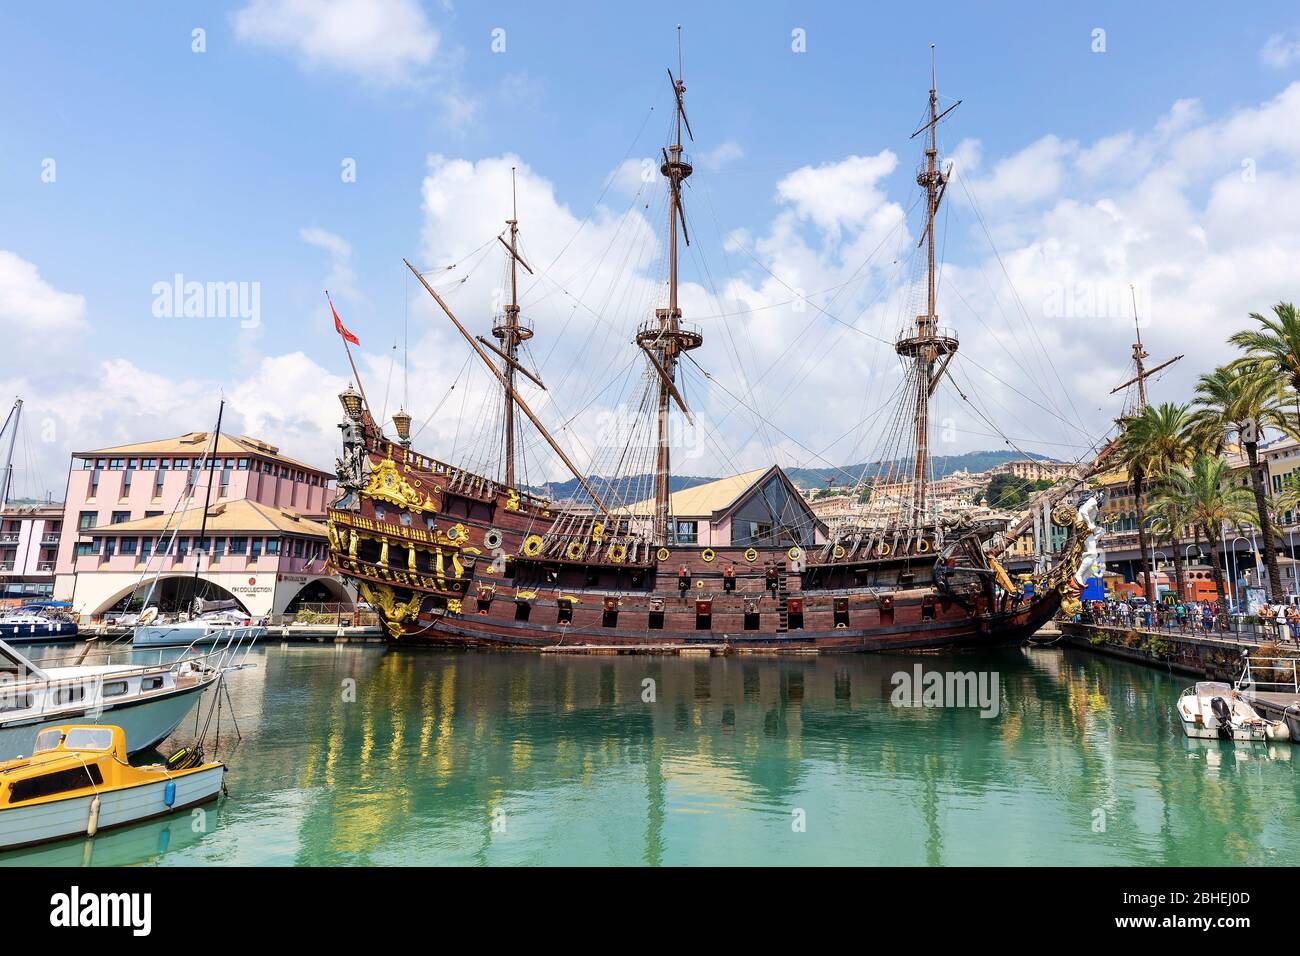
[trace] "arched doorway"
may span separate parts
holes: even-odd
[[[241,611],[248,614],[248,609],[244,602],[225,588],[203,578],[196,580],[190,576],[169,576],[160,578],[152,585],[152,592],[148,585],[134,587],[97,610],[94,614],[137,612],[143,610],[147,597],[149,605],[158,607],[163,614],[190,611],[196,598],[206,601],[235,600]]]
[[[344,586],[333,578],[318,578],[304,584],[289,601],[282,613],[295,614],[306,605],[314,610],[349,611],[355,607],[354,599]]]

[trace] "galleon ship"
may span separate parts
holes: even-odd
[[[704,343],[701,330],[684,322],[678,299],[679,241],[690,243],[682,189],[693,170],[682,141],[690,132],[680,67],[669,76],[676,111],[661,156],[667,229],[663,297],[631,337],[640,359],[646,427],[630,435],[601,479],[577,467],[522,394],[544,387],[540,373],[524,363],[521,346],[534,336],[518,304],[520,271],[533,272],[521,249],[517,210],[491,246],[505,253],[507,302],[494,318],[491,340],[473,335],[426,276],[408,262],[411,271],[492,377],[500,402],[490,445],[498,452],[491,468],[466,468],[413,450],[406,409],[392,416],[392,434],[375,418],[359,379],[343,393],[342,454],[337,465],[340,496],[328,516],[332,565],[377,609],[390,639],[395,643],[542,649],[562,644],[629,648],[705,646],[714,651],[873,651],[1021,641],[1078,598],[1079,571],[1095,544],[1092,523],[1064,499],[1093,468],[1086,464],[1042,505],[1067,532],[1062,549],[1026,585],[1014,583],[997,558],[1027,523],[1015,527],[939,511],[930,497],[930,399],[958,349],[957,333],[940,325],[936,307],[936,218],[951,172],[940,162],[936,129],[953,107],[941,110],[932,79],[917,174],[924,201],[916,314],[892,343],[902,370],[880,473],[859,478],[906,488],[892,514],[819,521],[781,467],[774,466],[694,487],[672,490],[669,413],[692,414],[680,387],[683,362]],[[576,479],[577,493],[557,504],[517,479],[526,421]],[[334,312],[335,326],[346,342],[356,340]],[[653,475],[652,486],[624,476]]]

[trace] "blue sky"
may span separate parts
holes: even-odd
[[[944,130],[945,146],[979,140],[972,176],[992,182],[997,165],[1050,135],[1081,150],[1129,130],[1142,142],[1179,100],[1197,100],[1195,123],[1208,128],[1276,99],[1297,77],[1295,5],[1259,2],[1247,9],[1208,4],[941,4],[926,21],[904,5],[711,4],[670,16],[646,5],[398,2],[419,28],[339,36],[309,48],[285,23],[308,31],[327,3],[255,0],[252,26],[238,27],[241,4],[11,4],[0,8],[0,78],[7,89],[0,132],[0,248],[35,268],[48,294],[84,297],[81,319],[23,335],[22,296],[9,294],[10,368],[0,375],[58,426],[45,463],[52,476],[69,450],[147,435],[121,433],[151,424],[205,426],[212,389],[250,393],[265,358],[298,353],[335,376],[346,372],[320,293],[331,277],[351,277],[339,307],[383,369],[412,292],[400,258],[429,262],[449,228],[421,202],[431,155],[472,162],[514,153],[578,218],[585,214],[622,158],[656,152],[668,114],[666,66],[676,62],[675,25],[683,23],[688,107],[701,154],[731,143],[731,155],[690,198],[709,269],[759,284],[723,246],[723,235],[742,229],[755,250],[782,239],[774,224],[792,206],[777,184],[794,171],[892,151],[898,162],[871,182],[885,203],[910,204],[915,147],[906,140],[924,108],[930,42],[938,44],[940,93],[965,101]],[[250,334],[223,320],[162,320],[151,315],[152,285],[177,273],[199,280],[259,282],[262,325]],[[1005,182],[981,202],[1005,258],[1048,237],[1062,199],[1095,204],[1134,183],[1113,171],[1071,196],[1078,179],[1067,164],[1059,185],[1018,205],[1023,214],[999,219]],[[170,403],[165,380],[147,388],[153,406],[101,418],[76,409],[107,376],[96,364],[111,358],[177,383]],[[236,403],[235,416],[319,458],[333,438],[316,418]],[[948,232],[945,258],[959,265],[989,259],[971,216]],[[1189,177],[1182,194],[1193,204],[1208,203],[1217,179],[1237,172],[1238,156],[1226,154],[1216,170]],[[852,222],[817,236],[825,222],[796,206],[796,235],[821,254]],[[414,309],[412,337],[454,348],[427,309]],[[325,247],[302,238],[314,228],[342,240],[350,251],[340,274]],[[799,432],[797,414],[780,428],[820,450],[826,442]],[[356,159],[357,182],[341,182],[340,162]],[[1179,346],[1177,329],[1156,330],[1157,345]],[[790,51],[794,28],[806,30],[807,53]],[[483,239],[468,233],[446,239],[467,251]],[[1256,308],[1267,308],[1282,289],[1260,288]],[[195,27],[206,30],[206,53],[190,50]],[[490,49],[495,28],[505,29],[505,53]],[[42,161],[56,162],[56,182],[42,182]],[[1066,432],[1042,428],[1040,451]],[[33,371],[45,362],[63,365],[63,377]],[[421,32],[435,38],[432,53],[411,42]],[[1105,53],[1092,51],[1095,28],[1105,29]],[[962,447],[998,447],[973,435]],[[1126,347],[1119,328],[1104,347]]]

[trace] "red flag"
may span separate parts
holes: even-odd
[[[334,321],[335,331],[339,334],[348,342],[359,345],[359,339],[344,326],[333,305],[332,300],[327,293],[327,301],[329,302]]]

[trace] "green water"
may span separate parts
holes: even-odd
[[[842,656],[798,659],[558,658],[522,654],[391,652],[376,647],[269,645],[250,658],[258,665],[230,678],[233,712],[244,739],[235,741],[229,708],[222,715],[220,754],[228,765],[229,795],[200,821],[189,814],[0,859],[1,863],[291,865],[390,864],[904,864],[1288,864],[1300,857],[1300,747],[1187,741],[1172,710],[1185,679],[1080,652],[1044,649],[919,656]],[[891,675],[919,662],[928,670],[995,671],[1000,681],[1000,715],[986,720],[974,709],[901,708],[891,705]],[[192,717],[164,750],[191,738]],[[655,701],[642,700],[646,679],[654,680]]]

